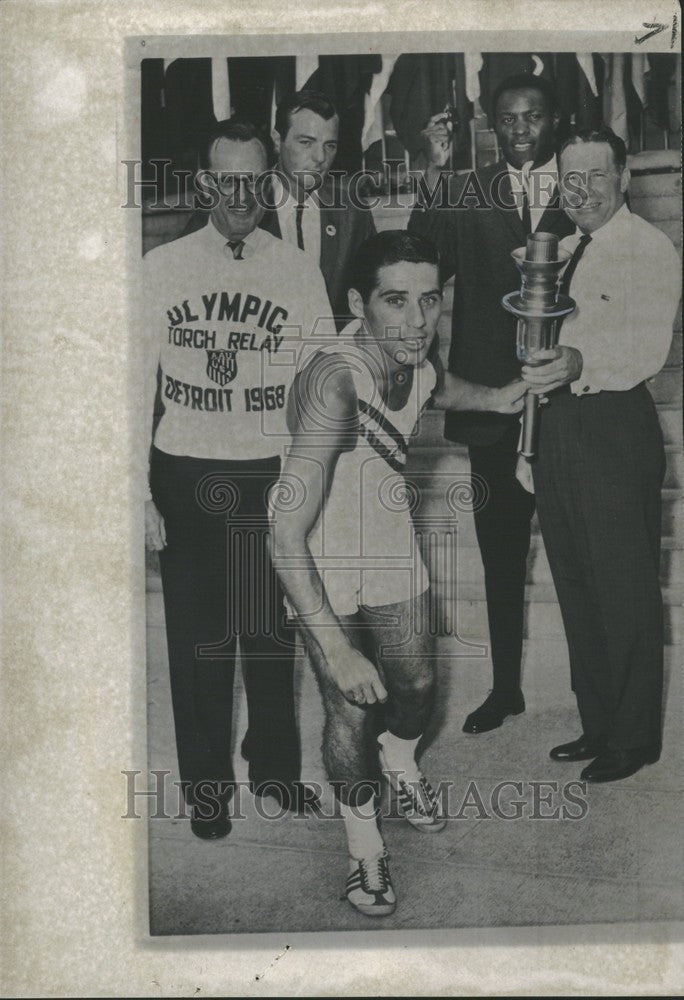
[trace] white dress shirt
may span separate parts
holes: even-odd
[[[527,189],[530,208],[530,215],[532,231],[536,231],[546,208],[553,199],[558,187],[558,172],[555,154],[544,164],[531,170],[531,162],[524,164],[521,171],[507,163],[512,193],[515,199],[519,216],[522,221],[522,191]]]
[[[318,267],[320,263],[321,239],[320,207],[316,193],[306,195],[302,217],[302,232],[304,244],[304,252],[314,260]],[[290,192],[285,191],[281,181],[275,176],[273,182],[273,190],[282,240],[298,248],[296,224],[296,213],[297,201]]]
[[[591,234],[592,238],[579,261],[568,292],[577,304],[576,312],[564,320],[559,339],[560,344],[578,349],[584,358],[581,376],[571,384],[571,391],[577,395],[599,392],[603,390],[624,391],[655,375],[665,365],[672,338],[672,329],[681,290],[679,256],[667,236],[623,205],[606,224]],[[561,247],[573,252],[582,234],[578,232],[561,240]]]

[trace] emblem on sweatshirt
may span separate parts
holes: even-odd
[[[206,370],[208,377],[222,387],[232,381],[236,376],[237,372],[236,351],[223,349],[207,349],[208,361]]]

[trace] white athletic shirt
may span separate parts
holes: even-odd
[[[390,410],[384,402],[373,378],[373,358],[354,337],[360,327],[356,319],[343,330],[336,345],[324,348],[325,353],[339,354],[346,362],[353,377],[359,403],[359,435],[354,449],[338,456],[331,488],[318,520],[308,538],[308,544],[334,611],[339,614],[354,614],[360,604],[375,607],[409,600],[427,590],[429,581],[416,539],[411,513],[414,488],[406,484],[403,472],[409,441],[438,380],[433,365],[428,361],[413,370],[413,384],[405,405],[399,410]]]
[[[231,460],[258,459],[280,455],[289,440],[285,417],[287,395],[298,366],[301,343],[313,333],[334,329],[331,310],[321,272],[306,254],[258,228],[245,239],[244,259],[237,260],[211,221],[203,229],[150,251],[144,259],[144,335],[147,339],[146,408],[150,441],[158,369],[161,368],[161,398],[165,409],[154,435],[154,446],[172,455]]]

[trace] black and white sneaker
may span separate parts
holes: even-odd
[[[379,758],[384,777],[396,797],[400,810],[409,823],[420,832],[431,833],[440,832],[446,826],[446,820],[439,813],[437,800],[432,786],[416,765],[410,770],[400,770],[389,768],[382,745],[378,743],[379,749]]]
[[[345,896],[353,907],[366,916],[379,917],[392,914],[396,907],[396,899],[389,872],[387,851],[373,859],[349,859],[350,872],[346,885]]]

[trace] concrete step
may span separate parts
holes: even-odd
[[[473,537],[469,545],[459,533],[457,537],[455,556],[455,576],[458,581],[477,583],[483,586],[483,567],[480,552]],[[677,588],[684,579],[684,545],[672,539],[665,539],[661,555],[661,583],[671,597],[677,595],[669,588]],[[530,553],[527,564],[528,568],[527,577],[528,583],[552,584],[552,577],[547,555],[540,535],[534,535],[532,540]],[[432,566],[446,565],[445,553],[443,547],[443,534],[437,533],[423,549],[424,557],[432,561]]]
[[[678,199],[679,203],[676,207],[671,218],[678,218],[682,214],[680,209],[682,185],[681,175],[679,172],[648,174],[635,175],[630,180],[630,199],[635,201],[634,210],[639,214],[651,221],[655,221],[659,214],[656,206],[660,199]],[[642,210],[648,200],[652,205],[647,212]]]
[[[647,383],[656,403],[675,404],[681,406],[682,400],[682,372],[680,366],[666,366]]]
[[[682,312],[680,303],[677,319],[675,321],[675,330],[667,360],[667,366],[682,366],[683,355],[682,342]]]
[[[475,586],[480,594],[484,594],[483,569],[481,556],[473,533],[466,541],[459,530],[457,541],[454,578],[458,587],[467,586],[469,593]],[[665,602],[683,603],[681,583],[684,578],[684,548],[679,540],[669,538],[663,540],[661,560],[661,582]],[[547,556],[540,536],[533,536],[528,564],[527,581],[529,585],[540,584],[552,586],[552,578]],[[446,564],[439,536],[430,544],[423,545],[423,556],[431,571],[431,577],[443,587],[443,582],[439,578],[439,566]],[[151,553],[147,555],[146,576],[146,588],[148,592],[162,591],[157,557]]]
[[[570,673],[567,645],[564,637],[539,636],[532,640],[524,640],[522,661],[522,685],[528,712],[541,708],[569,706],[576,708],[575,697],[570,686]],[[452,636],[440,637],[437,641],[438,653],[444,658],[439,662],[447,668],[440,671],[441,682],[453,687],[458,704],[463,708],[463,717],[480,703],[492,686],[491,663],[486,635],[462,633],[460,640]],[[666,716],[669,710],[676,715],[681,704],[684,673],[681,669],[682,646],[670,645],[665,648],[664,665],[664,700]]]
[[[456,528],[457,562],[459,579],[469,581],[482,581],[482,568],[472,512],[466,511],[448,515],[442,491],[433,486],[423,491],[422,501],[414,516],[417,527],[428,531],[435,536],[437,545],[446,530]],[[682,505],[681,490],[664,490],[663,495],[663,525],[661,577],[664,586],[673,586],[684,580],[684,520],[681,515]],[[532,535],[529,562],[529,582],[550,582],[551,578],[537,517],[532,519]],[[161,590],[158,557],[156,553],[146,552],[147,590]],[[424,548],[429,552],[427,543]]]
[[[406,476],[419,486],[421,495],[419,504],[413,516],[418,521],[430,521],[437,525],[446,521],[450,523],[457,522],[459,539],[466,543],[471,540],[475,545],[475,531],[472,513],[466,509],[455,514],[448,509],[445,498],[447,488],[454,485],[455,475],[445,474],[443,481],[435,484],[434,472],[429,476],[424,473],[412,473],[408,471]],[[662,532],[664,538],[675,540],[678,546],[684,542],[684,518],[682,518],[682,489],[662,489]],[[468,470],[464,469],[459,475],[466,492],[468,480]],[[540,533],[536,517],[532,523],[533,533]]]
[[[646,219],[656,226],[665,221],[675,221],[680,217],[681,209],[681,182],[668,189],[667,187],[655,196],[641,191],[637,194],[630,192],[631,209],[634,213]]]
[[[437,578],[433,582],[433,591],[439,601],[439,627],[449,632],[454,632],[459,636],[486,636],[488,632],[486,603],[482,585],[458,581],[455,588],[450,584],[446,588]],[[553,585],[537,583],[526,586],[524,636],[532,639],[552,637],[561,638],[565,635],[560,610]],[[675,588],[665,588],[665,641],[667,645],[681,645],[684,641],[684,630],[681,587]]]
[[[411,440],[409,460],[410,462],[416,449],[429,445],[440,445],[459,452],[467,460],[467,446],[447,442],[443,435],[444,423],[444,412],[436,410],[428,410],[421,417],[419,431]],[[680,407],[675,403],[657,405],[658,414],[664,438],[666,444],[682,447],[682,413]]]
[[[439,682],[452,688],[464,715],[482,701],[492,684],[488,636],[485,620],[483,628],[481,616],[468,613],[460,618],[456,632],[437,637],[435,647],[440,659]],[[523,687],[528,711],[543,707],[577,706],[570,687],[569,664],[567,646],[564,635],[551,633],[547,630],[531,639],[525,639],[523,649]],[[677,713],[677,706],[681,704],[684,673],[681,669],[682,646],[669,644],[665,647],[665,697],[666,711]],[[147,626],[151,633],[159,635],[164,628],[164,613],[161,593],[152,592],[147,595]],[[549,624],[547,614],[543,623]]]
[[[462,452],[458,453],[455,448],[449,447],[445,442],[441,444],[426,444],[421,437],[412,444],[412,454],[408,467],[410,471],[424,473],[430,471],[438,475],[460,474],[467,470],[467,458]],[[684,455],[679,445],[666,445],[666,453],[667,463],[664,484],[664,488],[684,488]]]
[[[666,445],[674,445],[682,449],[682,412],[680,407],[675,403],[671,404],[661,404],[657,406],[658,415]]]

